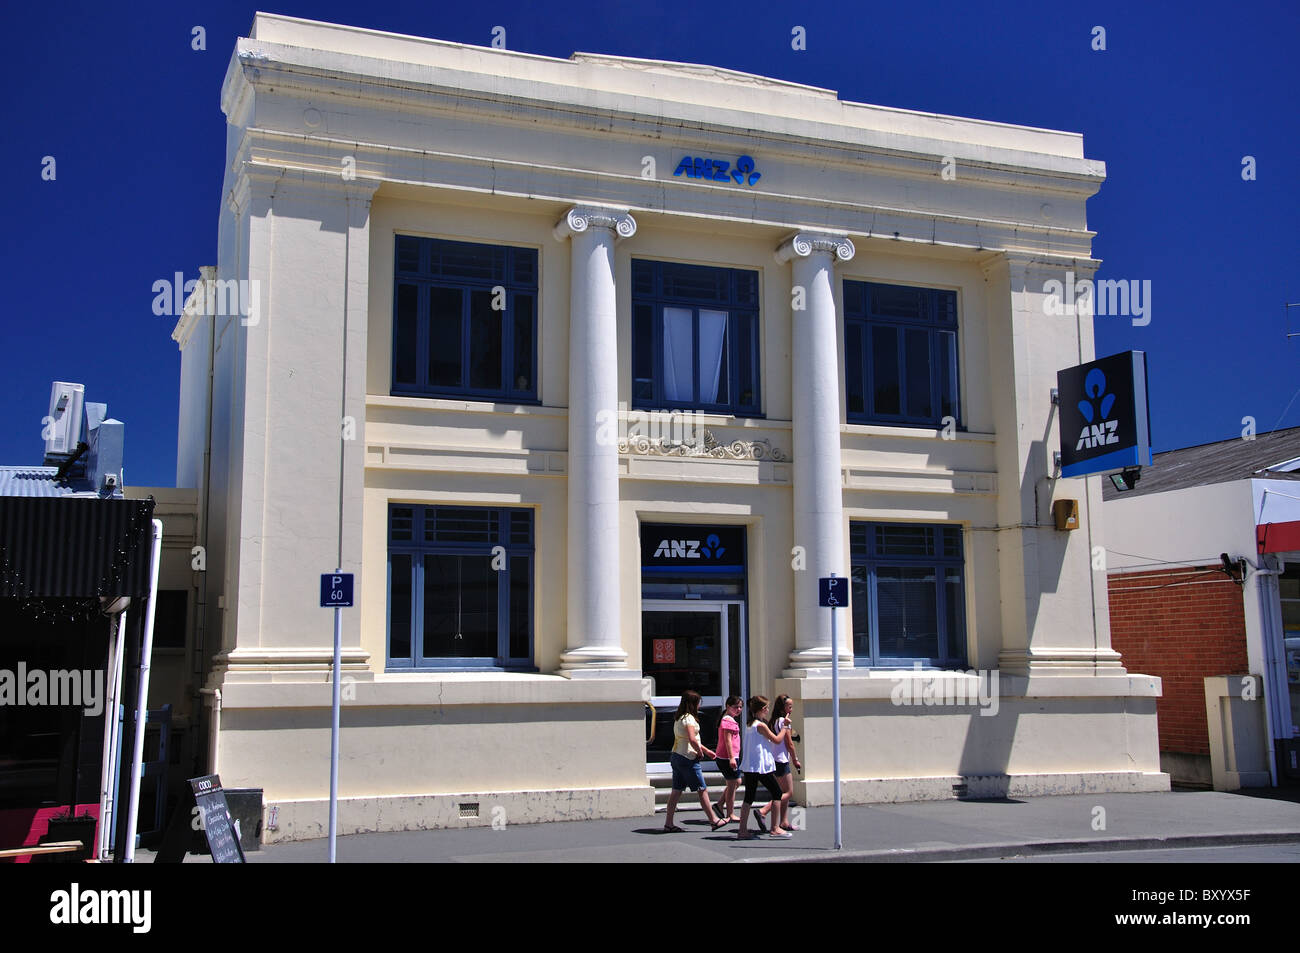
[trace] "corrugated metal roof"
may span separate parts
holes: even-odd
[[[78,497],[99,497],[88,480],[74,478],[59,482],[54,481],[58,468],[43,466],[0,466],[0,497],[51,498]]]
[[[138,598],[147,595],[149,584],[150,533],[155,500],[0,497],[0,598],[86,598],[103,595],[127,595]]]
[[[1255,478],[1294,480],[1300,478],[1300,471],[1284,468],[1269,470],[1273,466],[1289,464],[1300,454],[1300,426],[1255,435],[1254,439],[1237,438],[1154,454],[1151,467],[1144,467],[1134,490],[1118,493],[1108,479],[1103,481],[1104,500],[1127,498],[1171,490]]]

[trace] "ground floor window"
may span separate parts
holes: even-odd
[[[533,511],[517,508],[390,504],[388,526],[388,669],[500,668],[527,669],[533,665]]]
[[[854,652],[857,665],[886,667],[909,666],[914,663],[943,668],[957,668],[966,666],[966,641],[964,615],[964,560],[961,527],[945,524],[854,522],[850,524],[853,589],[851,595]]]

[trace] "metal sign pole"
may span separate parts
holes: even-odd
[[[838,654],[836,612],[836,607],[831,606],[832,686],[832,723],[834,794],[834,845],[837,850],[842,848],[840,740],[839,694],[838,681]],[[831,573],[831,579],[835,578],[835,573]]]
[[[341,668],[341,655],[342,607],[334,606],[334,634],[332,679],[333,685],[331,749],[329,815],[329,863],[336,863],[337,810],[341,688],[340,682]],[[342,573],[341,567],[335,572]]]

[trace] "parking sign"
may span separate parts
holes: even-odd
[[[847,607],[849,603],[849,577],[820,577],[819,582],[819,607],[842,608]]]
[[[321,607],[353,607],[354,583],[354,573],[328,573],[321,575]]]

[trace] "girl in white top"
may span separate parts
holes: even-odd
[[[768,744],[784,745],[789,737],[789,728],[777,734],[763,721],[769,706],[766,697],[758,695],[750,699],[748,705],[749,724],[745,732],[744,753],[741,765],[745,782],[745,796],[740,818],[738,839],[743,840],[757,836],[747,832],[747,822],[758,785],[762,784],[774,800],[780,800],[783,810],[788,805],[789,794],[783,793],[775,775],[775,760]],[[787,832],[774,828],[771,836],[788,838],[792,836]]]
[[[778,734],[784,731],[787,737],[784,744],[779,745],[769,742],[774,758],[776,779],[786,797],[781,803],[778,817],[771,819],[774,831],[783,830],[787,832],[794,832],[789,822],[789,803],[793,793],[793,779],[790,772],[792,760],[795,767],[801,770],[801,765],[794,747],[795,736],[789,717],[794,709],[791,697],[783,694],[778,696],[772,708],[772,717],[769,725],[773,732]],[[757,813],[764,818],[771,818],[772,811],[777,802],[772,801]]]

